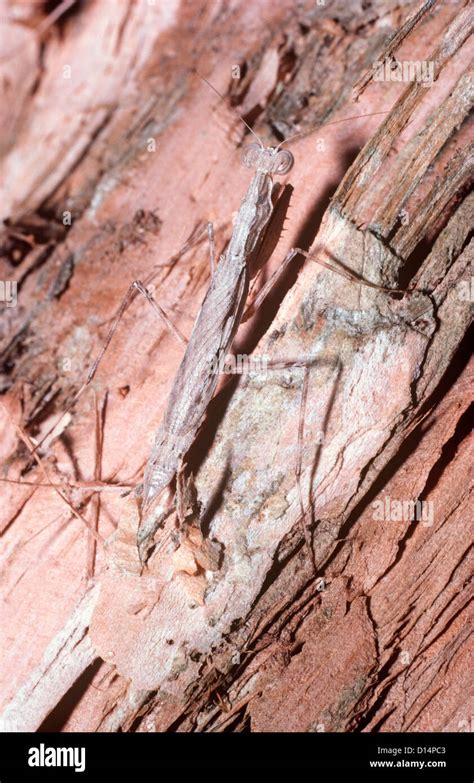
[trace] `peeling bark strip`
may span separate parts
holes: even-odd
[[[88,632],[93,609],[97,599],[98,587],[97,585],[87,591],[59,634],[51,642],[46,651],[40,666],[32,675],[29,680],[18,692],[6,709],[0,719],[0,731],[13,731],[22,732],[35,731],[85,669],[95,661],[96,657]]]
[[[39,58],[35,35],[16,66],[7,62],[1,113],[12,112],[2,144],[3,218],[0,278],[18,283],[17,307],[5,308],[2,330],[3,365],[2,474],[19,482],[2,486],[3,627],[8,631],[2,678],[2,729],[60,728],[66,731],[376,731],[463,730],[468,720],[468,538],[472,451],[469,423],[473,367],[465,358],[472,311],[472,153],[467,116],[473,97],[467,62],[472,51],[472,13],[467,5],[412,2],[402,8],[388,0],[361,10],[360,3],[298,4],[234,3],[231,10],[198,0],[192,3],[116,4],[85,3],[50,27]],[[364,99],[360,114],[391,110],[381,125],[377,117],[321,128],[295,140],[291,203],[275,263],[293,246],[323,246],[334,260],[370,281],[410,290],[398,299],[351,282],[307,262],[283,275],[280,297],[236,334],[235,353],[278,360],[313,355],[320,359],[309,374],[300,470],[304,500],[310,511],[318,577],[314,580],[303,547],[300,504],[294,478],[303,369],[273,371],[228,386],[214,399],[189,459],[201,505],[200,526],[177,562],[172,540],[157,547],[143,576],[105,568],[104,556],[97,551],[95,584],[83,585],[91,564],[90,539],[33,464],[28,465],[11,420],[39,442],[74,397],[129,281],[155,273],[154,294],[187,335],[209,284],[207,254],[201,246],[180,260],[175,252],[198,224],[213,219],[218,246],[225,249],[243,180],[233,158],[243,135],[230,113],[187,77],[193,67],[206,73],[264,140],[272,144],[324,121],[355,115],[348,102],[354,83]],[[68,482],[67,497],[106,539],[120,521],[116,552],[136,535],[137,513],[132,501],[104,491],[96,502],[92,484],[135,484],[149,452],[150,410],[158,422],[181,357],[153,316],[133,303],[91,396],[73,408],[65,430],[40,455],[54,483]],[[408,45],[410,60],[434,61],[435,84],[370,83],[361,76],[369,64],[397,52]],[[198,563],[194,554],[217,541],[222,554],[215,570],[210,551]],[[11,47],[28,37],[26,30],[10,25]],[[63,80],[63,63],[71,66],[71,81]],[[419,509],[418,521],[398,509]],[[384,52],[387,30],[394,33]]]
[[[395,140],[407,125],[416,107],[425,98],[423,85],[415,82],[410,85],[399,99],[390,115],[367,145],[339,187],[334,199],[344,209],[353,213],[355,219],[358,219],[357,202],[364,196],[371,179],[375,176],[391,149]],[[429,56],[430,61],[434,62],[436,80],[449,61],[470,37],[474,28],[474,11],[469,7],[462,10],[451,24],[443,37],[442,41]],[[464,117],[466,113],[461,100],[456,110]],[[461,91],[469,88],[466,80],[461,87]],[[440,147],[447,136],[441,134]]]
[[[386,47],[378,58],[379,61],[392,60],[395,53],[402,43],[410,34],[422,20],[428,12],[432,10],[440,0],[426,0],[415,14],[411,17],[402,25],[398,31],[391,36]],[[353,93],[354,100],[358,101],[360,97],[368,85],[374,78],[374,68],[372,67],[358,80],[354,86]]]

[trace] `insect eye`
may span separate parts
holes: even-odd
[[[256,169],[258,165],[260,159],[261,151],[261,147],[256,143],[251,143],[244,148],[242,152],[242,161],[243,165],[247,167],[252,169]]]
[[[292,167],[294,162],[294,157],[292,153],[288,150],[282,148],[277,154],[275,158],[273,170],[274,174],[282,175],[287,173]]]

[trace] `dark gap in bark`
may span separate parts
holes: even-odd
[[[446,227],[450,219],[455,213],[457,208],[469,193],[471,189],[467,186],[456,193],[443,211],[438,217],[437,230],[429,236],[423,236],[409,255],[400,269],[398,282],[401,289],[407,289],[412,280],[417,277],[419,271],[431,252],[440,234]],[[456,254],[456,258],[460,256],[472,236],[472,229],[463,245]],[[455,259],[451,259],[451,264],[453,263]]]
[[[388,678],[386,683],[377,699],[373,703],[367,710],[364,715],[357,724],[357,731],[363,731],[364,728],[369,725],[372,719],[379,711],[384,703],[385,697],[392,684],[393,676],[389,676],[392,666],[396,664],[399,656],[399,650],[396,648],[383,667],[377,672],[377,682],[381,683],[387,678]]]
[[[387,722],[391,715],[395,713],[398,708],[394,707],[386,713],[381,717],[379,721],[374,724],[371,729],[371,733],[376,733],[380,732],[384,724]],[[369,725],[367,720],[366,722],[364,717],[364,725],[360,724],[357,728],[361,731],[365,725]],[[383,698],[382,703],[383,705]]]
[[[136,733],[138,730],[143,720],[148,713],[145,706],[149,705],[152,709],[154,705],[154,700],[157,695],[158,691],[152,691],[149,695],[145,702],[141,705],[139,714],[134,718],[132,722],[127,729],[127,733]]]
[[[429,649],[439,641],[443,635],[448,634],[450,628],[463,613],[471,607],[471,597],[470,592],[466,591],[466,600],[447,620],[445,624],[441,627],[438,633],[432,638],[428,644],[421,647],[420,652],[421,655],[425,655]],[[440,614],[432,619],[431,628],[435,627],[440,618]],[[449,607],[453,600],[457,599],[459,594],[456,594],[450,602],[443,609],[443,613]],[[471,579],[466,578],[463,586],[466,587],[471,584]],[[470,550],[473,547],[469,547]]]
[[[231,733],[240,732],[241,730],[240,726],[245,718],[245,712],[247,705],[244,705],[241,710],[237,713],[234,718],[230,723],[230,724],[223,729],[223,733]],[[226,715],[223,713],[223,717]]]
[[[60,732],[63,728],[86,692],[90,687],[95,676],[103,664],[102,660],[98,658],[86,668],[70,689],[65,694],[55,707],[44,720],[38,729],[38,733]]]
[[[443,446],[440,458],[433,466],[429,475],[423,491],[420,495],[420,500],[425,499],[435,488],[447,467],[455,457],[459,447],[464,439],[470,435],[472,428],[474,404],[471,404],[459,419],[452,437]]]
[[[60,30],[62,34],[65,27],[70,19],[75,16],[80,14],[84,8],[85,0],[77,0],[70,8],[65,11],[55,23],[54,26]],[[45,15],[49,15],[59,7],[64,0],[45,0],[44,5],[44,9]]]

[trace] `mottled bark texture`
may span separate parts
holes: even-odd
[[[3,3],[1,32],[1,280],[17,282],[17,305],[2,308],[1,451],[2,491],[2,728],[107,731],[375,731],[464,730],[469,726],[468,663],[469,494],[472,447],[467,419],[473,378],[467,350],[472,303],[472,245],[470,241],[472,150],[467,117],[472,104],[472,12],[467,3],[429,2],[421,14],[419,2],[268,0],[165,0],[110,3],[82,0],[44,24],[52,4]],[[405,295],[394,295],[357,283],[310,260],[297,259],[269,300],[237,333],[235,353],[275,359],[315,356],[309,375],[300,481],[318,569],[315,580],[304,543],[295,473],[303,368],[275,370],[231,380],[214,399],[186,466],[195,475],[203,540],[196,529],[177,559],[173,536],[157,549],[145,573],[132,575],[120,566],[134,549],[135,501],[108,487],[98,494],[89,485],[138,484],[182,351],[147,304],[135,299],[124,317],[94,380],[39,451],[41,466],[28,453],[71,403],[132,279],[153,279],[155,296],[182,332],[188,334],[210,280],[205,242],[180,258],[173,257],[198,224],[213,220],[219,252],[225,247],[249,173],[238,164],[246,129],[192,69],[204,74],[267,142],[302,133],[290,146],[297,162],[284,181],[266,249],[273,270],[291,246],[316,247],[322,258]],[[426,83],[399,80],[401,63],[426,64]],[[217,547],[219,563],[196,562],[205,541]],[[385,78],[374,78],[373,62],[383,61]],[[118,528],[119,547],[101,547]],[[325,127],[324,123],[372,114]]]

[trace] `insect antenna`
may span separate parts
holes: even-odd
[[[387,110],[385,111],[368,113],[366,114],[361,114],[329,122],[322,125],[316,125],[306,130],[297,133],[290,136],[279,143],[276,149],[278,150],[282,145],[293,141],[295,138],[302,137],[309,135],[318,128],[323,128],[352,120],[376,116],[389,114],[391,110]]]
[[[261,148],[264,149],[264,145],[259,137],[256,133],[250,126],[236,110],[232,105],[228,99],[205,77],[195,69],[192,70],[218,95],[220,99],[224,101],[231,110],[240,120],[250,132],[257,140]]]

